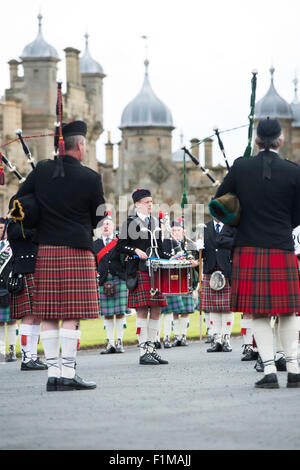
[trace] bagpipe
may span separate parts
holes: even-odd
[[[214,127],[214,134],[211,135],[201,140],[188,149],[185,146],[181,148],[184,152],[184,186],[182,202],[182,206],[187,203],[185,188],[186,156],[188,156],[195,165],[199,167],[204,174],[208,177],[213,186],[218,187],[220,183],[206,168],[201,165],[199,160],[189,151],[204,142],[216,136],[218,144],[223,156],[228,171],[231,170],[225,152],[224,145],[220,136],[220,134],[229,132],[246,127],[248,127],[248,140],[246,148],[244,152],[243,157],[247,158],[251,157],[252,151],[252,141],[255,118],[256,84],[257,86],[257,70],[252,70],[251,86],[250,113],[248,116],[249,123],[244,125],[221,131],[217,127]],[[213,198],[208,204],[210,215],[214,218],[226,224],[234,226],[238,224],[241,210],[239,201],[235,194],[228,193],[218,198]]]

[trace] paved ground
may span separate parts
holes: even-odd
[[[165,366],[138,366],[138,349],[132,346],[122,355],[100,356],[98,351],[81,352],[78,356],[78,374],[87,379],[94,380],[98,383],[97,389],[90,391],[55,392],[51,393],[45,391],[47,372],[20,372],[20,362],[0,365],[0,391],[1,413],[0,449],[128,449],[186,450],[196,449],[300,449],[300,389],[286,389],[286,373],[279,372],[280,390],[258,390],[253,387],[254,382],[262,376],[253,369],[254,362],[244,363],[240,361],[241,338],[232,338],[233,352],[208,354],[204,342],[191,343],[188,347],[162,351],[161,355],[171,362]]]

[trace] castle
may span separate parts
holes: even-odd
[[[66,79],[66,91],[63,97],[64,105],[64,121],[79,119],[85,120],[88,124],[86,165],[102,174],[106,201],[117,208],[119,195],[126,197],[128,206],[132,203],[131,194],[138,187],[146,187],[152,190],[155,203],[180,204],[183,184],[183,151],[172,152],[172,132],[175,128],[171,111],[155,94],[151,85],[148,59],[144,63],[145,71],[143,84],[138,94],[124,109],[120,121],[121,141],[116,144],[111,142],[109,132],[106,147],[106,163],[98,163],[96,156],[96,143],[103,130],[103,80],[106,76],[101,65],[92,56],[89,49],[89,36],[85,34],[85,49],[83,53],[72,47],[65,47]],[[57,65],[60,59],[56,49],[44,40],[42,29],[42,16],[38,15],[38,34],[33,42],[24,47],[19,60],[9,60],[10,88],[6,90],[0,106],[0,145],[14,138],[16,129],[21,128],[24,135],[48,134],[54,131],[55,114],[57,94]],[[269,116],[279,118],[285,137],[285,144],[281,152],[286,158],[300,163],[300,104],[297,94],[298,81],[294,79],[295,97],[290,104],[279,95],[274,84],[274,68],[270,68],[271,80],[270,87],[265,96],[256,103],[256,120]],[[207,176],[187,158],[186,165],[186,187],[189,204],[205,203],[205,215],[208,219],[207,204],[215,190]],[[26,141],[35,160],[50,158],[53,152],[53,138],[46,137]],[[17,143],[4,148],[3,152],[18,168],[25,177],[30,169],[20,145]],[[5,215],[10,197],[17,191],[18,183],[14,177],[6,171],[6,185],[0,187],[0,213]],[[217,180],[222,181],[226,173],[226,169],[223,165],[212,166],[212,140],[208,139],[204,144],[205,166]],[[193,154],[199,159],[198,138],[191,140]],[[114,169],[113,158],[115,144],[118,149],[118,167]],[[25,70],[23,76],[18,75],[20,66]]]

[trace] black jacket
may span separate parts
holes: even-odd
[[[38,245],[32,241],[35,234],[35,230],[27,229],[23,229],[23,233],[19,222],[15,223],[16,222],[11,221],[8,226],[7,230],[7,234],[11,249],[13,253],[12,264],[12,274],[17,274],[34,273],[35,269],[36,260],[38,249]],[[26,238],[22,237],[24,232],[25,237]]]
[[[36,235],[34,241],[40,244],[63,246],[86,249],[93,252],[93,230],[104,216],[105,206],[101,177],[98,173],[84,166],[75,158],[65,155],[63,159],[65,178],[52,178],[56,161],[46,160],[38,163],[37,167],[29,174],[26,180],[22,185],[15,197],[20,197],[26,194],[34,193],[40,208],[40,215],[39,222],[36,228]]]
[[[228,192],[235,193],[241,202],[241,217],[237,229],[237,234],[234,242],[235,246],[249,246],[265,248],[277,248],[285,250],[294,251],[294,245],[292,237],[292,229],[300,224],[300,165],[283,159],[273,152],[260,152],[257,156],[249,158],[238,158],[234,163],[217,192],[216,198]],[[271,159],[271,179],[264,178],[263,174],[266,157]]]
[[[134,258],[136,247],[143,251],[145,251],[149,257],[151,245],[151,240],[150,233],[141,229],[148,228],[142,219],[141,219],[136,215],[128,217],[127,221],[123,225],[121,232],[120,237],[116,246],[118,253],[123,253],[128,256],[126,263],[126,275],[134,276],[138,270],[144,271],[148,271],[146,267],[146,263],[138,258]],[[156,235],[160,234],[157,238],[158,250],[158,254],[160,258],[168,259],[170,257],[170,253],[164,251],[161,238],[161,233],[156,231]],[[152,217],[151,218],[150,226],[152,231],[159,226],[156,218]],[[156,257],[155,253],[153,252],[151,257]]]
[[[211,274],[215,269],[217,265],[226,277],[230,280],[232,268],[232,251],[234,242],[234,238],[236,234],[236,229],[225,224],[219,234],[215,232],[214,223],[211,219],[204,230],[204,239],[203,262],[203,274]]]
[[[125,265],[121,261],[121,257],[120,253],[116,250],[116,246],[114,248],[104,255],[101,259],[98,265],[97,262],[97,269],[100,277],[99,280],[99,284],[102,285],[106,282],[108,274],[119,277],[120,279],[125,280]],[[94,241],[94,252],[96,257],[99,252],[105,247],[102,238]]]

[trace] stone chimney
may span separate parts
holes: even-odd
[[[14,81],[18,76],[18,67],[19,63],[17,60],[13,59],[8,62],[9,66],[10,78],[10,88],[14,88]]]
[[[107,165],[109,165],[113,167],[113,145],[111,141],[111,133],[109,130],[107,133],[107,143],[105,144],[106,164]]]
[[[195,138],[192,138],[190,141],[191,145],[193,148],[191,150],[192,155],[194,155],[199,161],[199,145],[196,145],[199,143],[199,139]]]
[[[206,140],[204,144],[205,160],[204,159],[205,163],[204,164],[205,168],[212,168],[212,147],[213,139],[210,138]]]
[[[79,56],[80,52],[80,51],[76,49],[71,47],[66,47],[64,51],[66,55],[66,70],[67,84],[78,86],[81,86],[80,62],[80,60]]]

